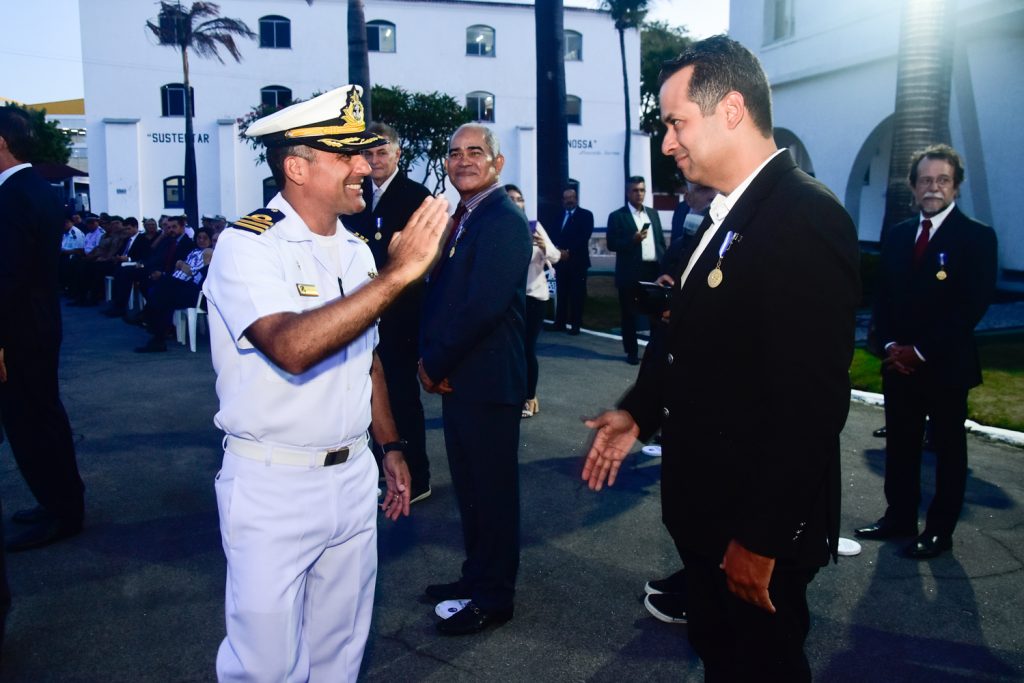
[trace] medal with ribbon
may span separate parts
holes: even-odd
[[[718,260],[715,267],[709,273],[707,279],[708,286],[711,288],[716,288],[721,285],[724,279],[724,274],[721,268],[725,254],[731,247],[734,242],[738,242],[742,237],[733,231],[728,231],[718,251]]]
[[[377,216],[376,221],[376,232],[373,238],[378,241],[382,239],[382,218]]]
[[[939,266],[939,270],[937,271],[935,276],[937,280],[942,281],[947,279],[948,275],[945,269],[946,265],[946,255],[943,251],[938,254]]]

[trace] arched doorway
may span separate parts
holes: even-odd
[[[844,203],[858,230],[858,237],[861,242],[879,242],[885,211],[885,202],[892,145],[893,123],[893,116],[890,115],[875,127],[865,140],[856,156],[848,179]]]
[[[811,176],[815,175],[813,163],[805,146],[796,134],[790,130],[785,128],[774,128],[774,138],[779,148],[788,148],[790,154],[799,168]]]

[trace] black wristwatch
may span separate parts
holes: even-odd
[[[395,451],[404,452],[408,446],[408,442],[403,439],[399,439],[399,440],[383,444],[382,447],[382,452],[385,454],[391,451]]]

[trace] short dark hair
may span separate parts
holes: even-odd
[[[315,156],[312,149],[305,145],[289,145],[291,146],[269,147],[266,153],[267,162],[270,167],[272,174],[279,190],[284,188],[286,178],[283,166],[285,159],[289,156],[296,156],[311,161],[315,160]]]
[[[523,194],[519,187],[514,184],[509,183],[504,185],[503,187],[506,192],[511,192],[513,191],[518,193],[521,195]]]
[[[213,238],[213,231],[208,228],[202,227],[195,230],[194,233],[195,237],[201,234],[205,234],[212,242]]]
[[[629,186],[637,184],[646,184],[645,178],[643,176],[635,175],[627,178],[626,185]]]
[[[139,224],[138,220],[134,216],[130,216],[125,218],[123,222],[128,225],[135,226],[137,228]]]
[[[4,138],[11,154],[18,160],[24,162],[32,161],[36,140],[34,134],[31,120],[29,114],[19,107],[8,105],[0,107],[0,137]]]
[[[926,158],[931,159],[943,160],[949,163],[954,169],[954,187],[959,187],[965,176],[965,170],[960,156],[951,146],[944,144],[933,144],[913,154],[909,171],[909,181],[911,186],[916,186],[918,175],[918,167],[921,161]]]
[[[689,83],[688,98],[698,105],[703,116],[710,116],[719,102],[732,90],[740,93],[757,129],[766,136],[772,136],[773,130],[770,88],[761,64],[755,55],[740,43],[724,35],[717,35],[694,43],[677,57],[664,63],[659,76],[659,87],[678,71],[692,65],[694,69]]]

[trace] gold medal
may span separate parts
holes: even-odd
[[[936,279],[940,281],[943,281],[947,279],[947,274],[945,270],[943,269],[944,270],[939,270],[936,274]]]
[[[378,231],[377,233],[376,231],[374,238],[378,241],[382,239],[382,233]]]
[[[455,248],[454,246],[450,249],[449,254],[449,258],[455,257],[454,256],[455,252]]]
[[[724,275],[721,269],[716,267],[709,274],[707,278],[707,283],[710,288],[717,288],[722,282],[724,278]]]

